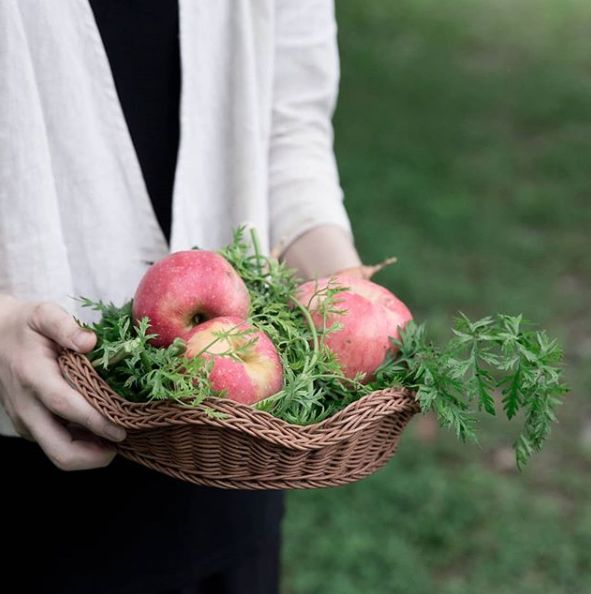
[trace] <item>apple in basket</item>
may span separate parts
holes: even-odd
[[[133,317],[135,321],[147,316],[150,320],[150,331],[159,335],[151,341],[156,347],[166,347],[177,337],[181,337],[198,325],[208,320],[223,316],[233,316],[243,319],[247,318],[250,306],[250,299],[247,287],[236,271],[225,258],[213,251],[201,250],[187,250],[173,253],[152,265],[142,279],[136,291],[133,302]]]
[[[338,324],[335,330],[327,333],[324,338],[325,344],[335,355],[346,377],[352,378],[361,373],[363,382],[370,381],[388,353],[396,350],[390,338],[399,339],[399,329],[404,327],[412,318],[411,313],[404,303],[387,289],[369,280],[344,274],[338,274],[306,282],[299,286],[296,295],[299,302],[310,310],[315,326],[320,329]],[[328,289],[334,289],[330,308],[331,312],[322,312],[322,305],[329,296]]]
[[[199,356],[212,359],[213,363],[209,376],[212,388],[217,392],[224,392],[225,397],[244,404],[252,404],[279,392],[283,387],[283,367],[275,346],[265,333],[237,317],[218,317],[195,326],[182,337],[188,345],[184,356],[191,357]]]

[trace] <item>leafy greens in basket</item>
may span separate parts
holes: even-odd
[[[249,322],[268,335],[278,350],[284,369],[283,390],[253,405],[292,424],[309,424],[319,422],[373,391],[396,387],[414,391],[423,413],[433,412],[442,426],[453,429],[460,440],[476,439],[476,419],[481,410],[494,416],[500,407],[509,419],[521,413],[523,426],[515,445],[517,466],[522,467],[533,453],[541,449],[556,418],[555,411],[567,389],[562,380],[562,352],[556,341],[549,339],[545,332],[533,329],[518,316],[499,315],[474,321],[461,314],[455,322],[452,339],[442,347],[435,346],[426,337],[425,325],[407,324],[396,343],[397,353],[388,356],[370,382],[362,383],[360,377],[345,377],[335,356],[325,344],[326,337],[338,327],[333,324],[318,328],[305,304],[296,299],[298,280],[293,271],[275,259],[261,255],[254,233],[250,245],[245,241],[243,229],[238,229],[230,245],[220,251],[245,282],[251,298]],[[101,313],[101,321],[87,326],[97,334],[97,346],[88,356],[97,371],[119,395],[133,401],[172,399],[185,406],[197,406],[214,393],[210,381],[212,361],[204,357],[186,358],[183,354],[187,345],[178,339],[165,349],[152,346],[149,321],[145,318],[134,326],[131,302],[119,307],[82,298],[83,304]],[[342,287],[328,285],[318,306],[325,319],[339,313],[337,294]],[[222,331],[218,336],[220,340],[228,339],[228,334]]]

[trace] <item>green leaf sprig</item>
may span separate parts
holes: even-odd
[[[482,411],[495,416],[498,408],[502,408],[509,420],[522,412],[524,419],[522,430],[514,444],[517,466],[521,469],[533,453],[540,451],[550,432],[552,423],[556,421],[556,410],[568,388],[562,381],[562,351],[556,340],[550,340],[545,331],[536,331],[519,316],[498,315],[471,322],[464,314],[457,318],[453,331],[454,337],[440,349],[426,339],[425,326],[411,323],[401,332],[401,340],[395,343],[400,349],[397,358],[386,361],[378,373],[377,383],[399,383],[415,392],[423,412],[433,411],[441,425],[452,429],[461,440],[476,440],[476,414]]]

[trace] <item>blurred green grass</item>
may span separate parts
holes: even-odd
[[[591,257],[589,250],[591,222],[591,4],[582,0],[363,0],[337,0],[342,69],[341,94],[335,121],[337,159],[360,253],[367,263],[395,254],[400,262],[375,278],[402,296],[420,321],[427,321],[436,340],[446,340],[454,313],[460,310],[477,317],[497,312],[523,314],[558,336],[565,346],[571,392],[560,412],[560,420],[545,450],[519,475],[502,462],[517,430],[509,423],[483,421],[481,446],[459,444],[443,431],[432,445],[418,440],[412,425],[388,467],[361,483],[337,489],[290,493],[285,527],[284,594],[416,594],[434,591],[445,594],[584,594],[591,592],[591,366]]]

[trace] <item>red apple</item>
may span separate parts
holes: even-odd
[[[275,346],[265,333],[237,317],[219,317],[200,324],[181,337],[187,342],[186,357],[202,356],[213,360],[213,365],[209,377],[213,390],[225,393],[225,397],[244,404],[252,404],[279,392],[283,386],[283,367]]]
[[[353,378],[359,373],[363,374],[363,381],[370,381],[390,350],[395,351],[390,338],[399,339],[399,329],[413,318],[406,305],[387,289],[371,281],[343,274],[338,274],[333,276],[307,282],[299,286],[296,296],[299,302],[310,309],[315,326],[319,329],[337,324],[342,327],[325,335],[325,343],[332,351],[341,365],[344,375],[349,378]],[[318,309],[326,297],[325,288],[343,288],[334,295],[334,306],[340,312],[327,314],[326,323]]]
[[[133,302],[133,317],[136,322],[146,315],[150,320],[150,332],[159,335],[151,341],[154,346],[166,348],[176,337],[180,337],[202,322],[221,316],[234,316],[246,320],[250,306],[250,297],[245,284],[238,274],[225,258],[215,252],[203,250],[188,250],[173,253],[152,265],[142,279],[137,289]]]

